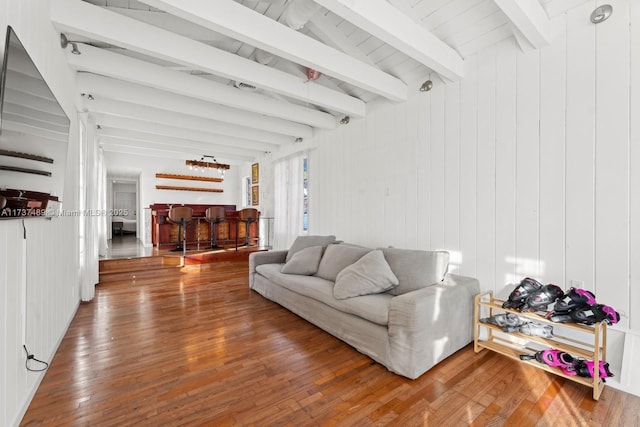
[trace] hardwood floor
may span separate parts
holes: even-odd
[[[108,426],[275,425],[308,426],[360,425],[499,426],[564,426],[577,425],[640,426],[640,398],[605,386],[599,401],[591,400],[591,389],[486,351],[476,355],[469,345],[414,381],[389,373],[385,368],[297,316],[248,289],[247,261],[219,262],[214,269],[186,271],[174,276],[114,282],[98,286],[94,301],[82,304],[23,420],[24,426]]]

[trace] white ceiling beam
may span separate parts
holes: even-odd
[[[176,150],[183,154],[184,157],[192,159],[196,158],[205,154],[210,155],[215,155],[217,160],[222,161],[223,158],[241,161],[250,161],[264,154],[260,151],[254,151],[243,149],[234,149],[230,147],[224,147],[213,144],[195,143],[171,140],[171,142],[159,142],[155,140],[131,138],[131,135],[123,136],[114,136],[104,133],[104,128],[98,132],[101,145],[108,144],[124,147],[136,147],[142,150]]]
[[[112,141],[106,140],[101,146],[104,152],[109,152],[125,154],[139,156],[147,158],[151,157],[173,159],[180,159],[184,160],[189,159],[194,159],[194,153],[187,153],[184,151],[176,150],[175,146],[171,148],[155,148],[151,149],[134,144],[125,142]],[[256,157],[250,158],[245,157],[233,158],[216,158],[218,161],[232,165],[242,162],[252,161],[256,159]],[[108,173],[117,173],[116,169],[109,169]]]
[[[321,5],[377,38],[407,55],[448,79],[454,81],[459,80],[464,77],[464,62],[458,53],[435,36],[428,30],[414,21],[385,0],[313,0]]]
[[[337,125],[335,117],[329,114],[313,109],[271,99],[261,94],[247,92],[203,78],[172,70],[140,60],[110,52],[87,45],[81,45],[82,55],[73,55],[68,49],[67,54],[67,62],[70,67],[78,71],[85,71],[158,89],[253,112],[321,128],[334,129]]]
[[[527,42],[536,49],[546,46],[550,43],[551,35],[551,27],[549,19],[546,12],[540,4],[538,0],[494,0],[497,6],[503,11],[514,27]],[[526,49],[526,44],[521,43],[520,39],[518,39],[519,43]]]
[[[201,131],[167,125],[145,122],[123,117],[113,116],[101,113],[92,113],[92,117],[95,117],[96,124],[100,126],[115,128],[170,137],[177,139],[186,139],[225,146],[236,147],[245,147],[248,149],[262,151],[275,151],[280,146],[273,144],[263,143],[239,138],[225,137],[220,136]]]
[[[110,11],[79,0],[52,0],[51,5],[51,20],[58,29],[112,44],[146,55],[189,66],[201,71],[252,84],[260,88],[322,107],[358,117],[365,117],[366,106],[361,100],[332,90],[312,82],[308,82],[236,55]]]
[[[91,94],[97,98],[105,98],[177,112],[207,119],[221,121],[263,131],[296,137],[311,138],[313,134],[313,128],[309,126],[282,119],[272,117],[197,99],[160,90],[149,87],[90,73],[78,73],[76,82],[76,86],[79,92]]]
[[[206,154],[215,154],[224,152],[227,155],[232,155],[235,157],[245,155],[251,157],[262,155],[264,151],[256,149],[249,149],[246,147],[232,147],[218,144],[214,144],[209,140],[205,141],[201,141],[184,138],[177,138],[151,133],[109,127],[101,125],[101,129],[97,133],[102,137],[108,137],[116,140],[125,140],[136,141],[143,147],[147,145],[179,146],[190,150],[190,157],[198,153],[202,154],[209,150]]]
[[[175,33],[198,41],[219,42],[230,40],[228,37],[199,26],[189,25],[185,25],[185,21],[168,13],[113,7],[107,6],[106,9],[111,11],[158,27],[163,28]]]
[[[159,8],[179,17],[277,55],[288,60],[319,71],[323,73],[394,101],[405,101],[408,96],[407,86],[400,80],[359,60],[309,37],[232,0],[141,0],[146,4]]]
[[[205,132],[222,137],[232,137],[278,145],[293,143],[294,139],[288,136],[261,131],[223,122],[196,117],[187,114],[163,110],[156,108],[108,99],[96,98],[92,100],[83,99],[83,106],[90,112],[107,114],[113,116],[129,118],[151,123],[161,124]]]

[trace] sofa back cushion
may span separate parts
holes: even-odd
[[[296,252],[282,267],[281,272],[285,274],[306,275],[312,275],[316,273],[318,268],[321,257],[322,257],[323,247],[319,246],[315,246],[309,247]]]
[[[287,253],[286,260],[284,261],[289,261],[294,254],[299,251],[305,248],[309,247],[320,246],[324,249],[328,245],[335,241],[335,236],[332,235],[328,236],[306,235],[304,236],[298,236]]]
[[[348,266],[356,262],[363,256],[373,249],[346,244],[330,244],[326,248],[319,265],[317,273],[315,275],[324,279],[336,282],[335,281],[338,273]]]
[[[429,286],[441,282],[446,274],[448,269],[449,259],[449,253],[445,251],[432,251],[414,250],[391,248],[383,248],[382,251],[391,269],[398,279],[399,285],[387,291],[393,295],[399,295]]]
[[[363,256],[356,262],[346,267],[338,273],[333,290],[334,297],[339,300],[365,295],[377,294],[388,290],[399,284],[398,280],[390,268],[381,250],[373,250]]]

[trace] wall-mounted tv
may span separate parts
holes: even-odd
[[[11,26],[7,26],[4,53],[0,82],[0,219],[50,216],[53,205],[57,205],[62,200],[69,135],[70,121]]]

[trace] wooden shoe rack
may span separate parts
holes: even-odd
[[[496,352],[511,358],[587,386],[593,388],[593,399],[598,400],[604,387],[604,381],[599,376],[599,370],[594,368],[594,378],[567,375],[558,367],[552,367],[534,360],[520,360],[520,354],[532,355],[542,349],[557,349],[566,352],[575,357],[593,360],[598,367],[600,360],[606,360],[606,322],[600,322],[590,326],[576,323],[559,323],[553,322],[538,314],[502,308],[503,300],[494,298],[491,292],[478,294],[475,298],[474,323],[474,349],[476,353],[486,349]],[[480,321],[480,319],[503,313],[514,313],[521,318],[544,324],[549,324],[553,326],[553,338],[547,338],[531,336],[518,332],[503,332],[502,327]]]

